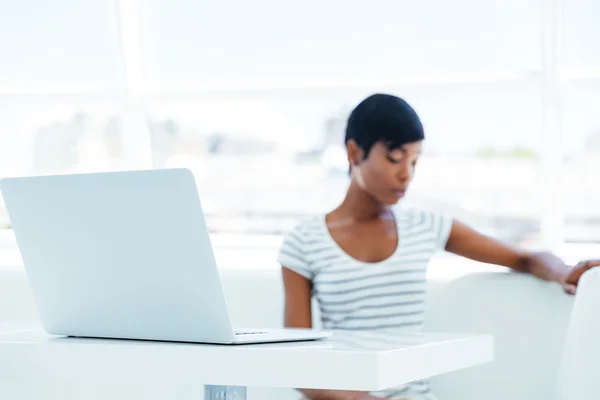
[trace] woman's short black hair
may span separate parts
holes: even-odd
[[[393,95],[377,93],[369,96],[358,104],[350,114],[346,128],[345,145],[350,140],[354,140],[364,153],[364,159],[368,156],[371,149],[377,142],[382,142],[391,150],[400,148],[405,144],[419,141],[424,139],[424,129],[419,117],[413,108],[404,100]]]

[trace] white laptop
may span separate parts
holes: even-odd
[[[237,344],[313,340],[329,337],[329,332],[297,329],[271,330],[233,330],[193,174],[187,169],[165,169],[160,170],[116,172],[2,179],[0,185],[44,329],[52,335],[226,344]]]

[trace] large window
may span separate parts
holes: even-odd
[[[353,93],[330,90],[326,93],[236,97],[176,102],[155,101],[148,105],[155,167],[185,166],[192,169],[197,177],[201,194],[215,230],[282,232],[300,216],[325,211],[333,207],[342,199],[347,182],[348,167],[343,146],[345,121],[352,106],[371,91]],[[526,88],[504,89],[501,84],[491,84],[483,88],[462,85],[459,92],[454,86],[429,88],[408,88],[402,92],[422,116],[428,132],[424,158],[420,164],[408,201],[441,209],[504,239],[516,241],[534,240],[539,234],[539,157],[541,145],[540,100],[537,91]]]
[[[473,77],[492,74],[517,75],[540,70],[540,0],[519,0],[489,1],[467,0],[415,2],[403,0],[379,0],[368,5],[357,0],[309,0],[301,3],[279,2],[271,0],[241,1],[148,0],[144,4],[144,46],[148,80],[152,82],[188,85],[194,83],[199,85],[235,87],[247,84],[312,85],[319,84],[327,86],[377,81],[384,83],[453,75]]]
[[[66,89],[79,91],[91,88],[99,90],[116,88],[118,69],[116,54],[116,33],[111,2],[104,0],[60,0],[49,2],[37,0],[23,0],[4,3],[0,15],[0,47],[2,54],[0,65],[0,90],[5,93],[11,90],[18,94],[26,91],[43,93],[49,90],[60,92]]]
[[[574,76],[593,76],[600,79],[600,50],[598,47],[598,39],[600,39],[600,29],[598,26],[598,15],[600,15],[600,3],[595,0],[563,0],[562,3],[564,7],[563,29],[564,33],[562,36],[564,49],[561,63],[566,72],[575,73]]]
[[[84,1],[60,0],[53,2],[27,0],[3,4],[0,15],[2,60],[0,64],[0,177],[36,174],[44,174],[117,169],[121,155],[112,151],[114,141],[120,139],[121,130],[113,122],[123,111],[121,105],[117,31],[112,3],[105,0]],[[0,207],[0,228],[10,226],[4,207]]]
[[[10,5],[0,18],[15,40],[0,39],[8,61],[0,66],[0,176],[10,175],[136,168],[189,167],[195,174],[211,230],[216,233],[279,234],[302,217],[333,208],[342,198],[348,181],[343,142],[345,122],[351,107],[370,93],[386,91],[406,98],[420,114],[426,128],[425,152],[407,202],[447,212],[498,238],[527,245],[556,245],[554,238],[571,241],[600,241],[600,194],[593,183],[600,179],[594,148],[599,147],[600,121],[594,108],[600,98],[600,29],[594,18],[600,10],[594,0],[564,0],[564,10],[558,0],[451,1],[417,2],[382,0],[369,5],[356,1],[274,2],[158,0],[76,2],[65,0],[48,5],[33,1]],[[38,35],[43,26],[49,34]]]
[[[564,197],[565,211],[565,240],[576,242],[600,241],[600,117],[596,106],[600,101],[600,87],[586,86],[588,87],[572,87],[565,91],[565,133],[564,142],[566,153],[563,162],[565,178],[565,184],[562,192]]]
[[[600,3],[592,0],[570,0],[565,2],[564,15],[564,56],[563,61],[564,91],[564,132],[562,141],[565,149],[563,163],[565,182],[563,193],[565,209],[564,219],[565,229],[565,239],[572,242],[600,242],[600,116],[597,105],[600,101],[600,48],[597,44],[600,37],[600,29],[595,18],[600,12]]]
[[[112,102],[102,101],[93,102],[85,101],[67,102],[55,99],[40,101],[0,102],[0,176],[4,177],[11,176],[57,174],[77,172],[118,170],[123,167],[123,154],[120,150],[122,139],[121,109]],[[0,227],[9,226],[3,207],[0,211]]]

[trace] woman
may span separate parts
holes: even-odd
[[[350,168],[351,181],[343,202],[330,213],[302,222],[286,235],[279,254],[285,289],[285,327],[309,328],[312,324],[311,299],[314,295],[319,302],[323,328],[335,330],[398,332],[418,332],[423,325],[425,293],[425,275],[428,261],[440,249],[477,261],[504,266],[561,284],[567,293],[574,294],[580,275],[598,262],[583,262],[573,269],[551,253],[534,253],[511,247],[475,231],[465,225],[446,216],[427,211],[394,207],[404,196],[414,175],[424,137],[423,127],[415,111],[402,99],[387,94],[375,94],[362,101],[352,112],[348,121],[345,141]],[[314,390],[301,390],[304,395],[312,400],[388,399],[434,399],[425,381],[420,381],[379,393]]]

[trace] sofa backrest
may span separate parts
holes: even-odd
[[[560,400],[595,400],[600,398],[600,269],[595,269],[587,272],[582,276],[575,301],[565,342],[559,387]]]
[[[469,275],[453,281],[430,301],[426,322],[426,329],[432,331],[490,333],[494,335],[495,349],[495,359],[493,363],[440,376],[432,380],[432,388],[445,400],[463,400],[467,391],[468,398],[492,400],[531,400],[535,399],[556,400],[562,349],[574,297],[566,295],[558,285],[541,281],[530,276],[514,273],[483,273]]]

